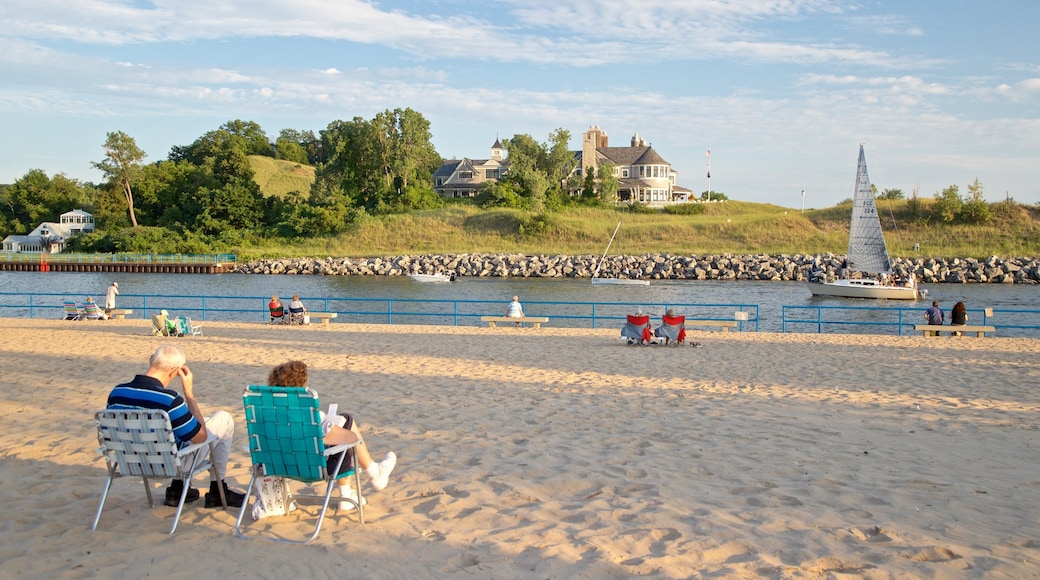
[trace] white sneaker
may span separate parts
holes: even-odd
[[[353,488],[349,486],[345,488],[340,487],[340,498],[348,498],[356,502],[358,501],[358,494]],[[349,501],[345,501],[341,500],[337,508],[342,511],[349,511],[357,509],[357,506],[353,503]],[[360,500],[360,505],[367,505],[367,499],[362,496]]]
[[[372,476],[372,484],[375,490],[379,491],[385,488],[388,484],[390,474],[396,465],[397,457],[394,452],[388,452],[382,461],[377,464],[379,474]]]

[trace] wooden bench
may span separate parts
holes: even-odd
[[[328,324],[330,319],[337,318],[337,313],[333,312],[308,312],[308,315],[311,320],[320,319],[321,324]]]
[[[984,337],[986,333],[995,333],[995,327],[991,326],[961,325],[949,325],[943,326],[939,325],[915,324],[914,331],[922,331],[924,336],[928,336],[933,332],[938,334],[943,332],[947,333],[960,332],[967,333],[974,332],[978,338]]]
[[[109,317],[116,319],[125,319],[125,316],[129,315],[133,313],[133,309],[112,309],[109,313]]]
[[[718,320],[692,320],[688,319],[684,322],[686,327],[696,327],[700,326],[715,327],[719,327],[724,332],[728,332],[731,328],[735,328],[738,326],[738,322],[734,321]]]
[[[546,317],[533,317],[529,316],[521,317],[489,316],[481,316],[481,322],[487,322],[490,328],[494,328],[498,322],[507,323],[523,323],[528,322],[532,324],[534,328],[540,328],[541,323],[546,323],[550,320]]]

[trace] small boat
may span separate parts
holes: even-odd
[[[451,282],[455,281],[456,276],[454,272],[450,274],[437,273],[435,274],[410,274],[409,276],[413,281],[426,283],[427,282]]]
[[[897,283],[892,279],[891,262],[887,250],[867,170],[864,151],[861,144],[859,151],[857,174],[857,188],[854,196],[850,227],[850,236],[845,271],[846,278],[828,282],[815,276],[807,285],[814,296],[828,296],[854,298],[903,300],[916,300],[924,296],[925,291],[919,289],[916,279],[912,274],[908,280]],[[848,277],[848,272],[863,272],[877,275],[853,279]]]
[[[630,285],[650,286],[650,281],[632,278],[599,278],[599,272],[605,258],[616,235],[620,228],[622,222],[619,221],[612,236],[611,237],[603,254],[594,271],[591,281],[592,284]]]

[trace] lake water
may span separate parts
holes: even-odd
[[[921,313],[936,298],[947,313],[956,301],[964,301],[969,310],[969,323],[982,324],[982,308],[994,308],[994,316],[985,322],[999,327],[998,336],[1040,336],[1040,285],[966,284],[926,284],[927,299],[917,302],[860,300],[813,297],[802,282],[701,281],[681,280],[652,281],[650,286],[591,285],[588,279],[501,278],[460,278],[451,284],[417,283],[406,277],[315,276],[303,275],[72,273],[0,272],[0,317],[28,316],[28,310],[14,307],[25,302],[10,294],[59,293],[79,301],[91,294],[100,304],[111,281],[118,281],[121,295],[117,303],[120,307],[140,308],[142,296],[148,296],[148,310],[173,307],[196,308],[199,300],[161,301],[155,295],[171,296],[250,297],[249,308],[261,309],[273,293],[286,301],[297,293],[310,309],[342,312],[338,321],[379,321],[378,317],[351,316],[351,312],[379,311],[387,299],[406,301],[487,301],[491,304],[475,305],[484,313],[498,313],[514,294],[519,296],[528,314],[556,317],[552,325],[589,327],[588,308],[563,306],[557,303],[598,303],[599,326],[614,325],[608,318],[621,316],[639,306],[658,316],[667,306],[679,304],[726,305],[718,308],[689,308],[682,312],[692,317],[732,319],[737,305],[758,305],[758,330],[775,332],[783,329],[782,310],[788,306],[787,320],[817,316],[817,307],[825,307],[824,318],[850,319],[850,326],[831,326],[822,330],[829,333],[858,332],[898,333],[898,329],[859,328],[855,325],[877,318],[892,321],[891,309],[903,309],[904,324],[921,322]],[[259,320],[262,313],[206,313],[211,320]],[[817,332],[816,325],[788,324],[787,332]],[[61,297],[40,297],[49,306],[60,306]],[[52,312],[36,312],[34,316],[59,316],[57,308]],[[476,325],[480,319],[470,318],[463,323]],[[573,320],[567,320],[567,312],[580,314]],[[396,316],[394,322],[410,322]],[[1021,324],[1032,328],[1010,328]],[[453,323],[442,319],[434,323]],[[1023,313],[1005,311],[1037,311]]]

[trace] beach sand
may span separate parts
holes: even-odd
[[[628,347],[613,329],[535,329],[340,324],[293,327],[203,322],[203,337],[152,338],[147,320],[81,321],[0,319],[0,385],[3,425],[0,483],[3,577],[103,578],[251,576],[261,578],[603,578],[632,576],[738,578],[1026,578],[1040,575],[1040,340],[1029,339],[690,332],[703,348]],[[164,341],[185,349],[203,412],[225,409],[236,417],[236,442],[228,472],[234,488],[244,489],[250,476],[240,395],[247,384],[264,382],[271,365],[300,358],[311,366],[310,386],[360,419],[374,457],[394,449],[400,458],[388,488],[374,493],[364,478],[366,525],[353,514],[330,514],[317,541],[305,546],[239,540],[232,531],[238,510],[212,510],[190,503],[174,536],[168,536],[174,508],[149,509],[138,478],[117,480],[96,532],[89,529],[106,476],[92,418],[113,386],[146,369],[148,355]],[[291,536],[306,531],[297,513],[250,524],[252,529]]]

